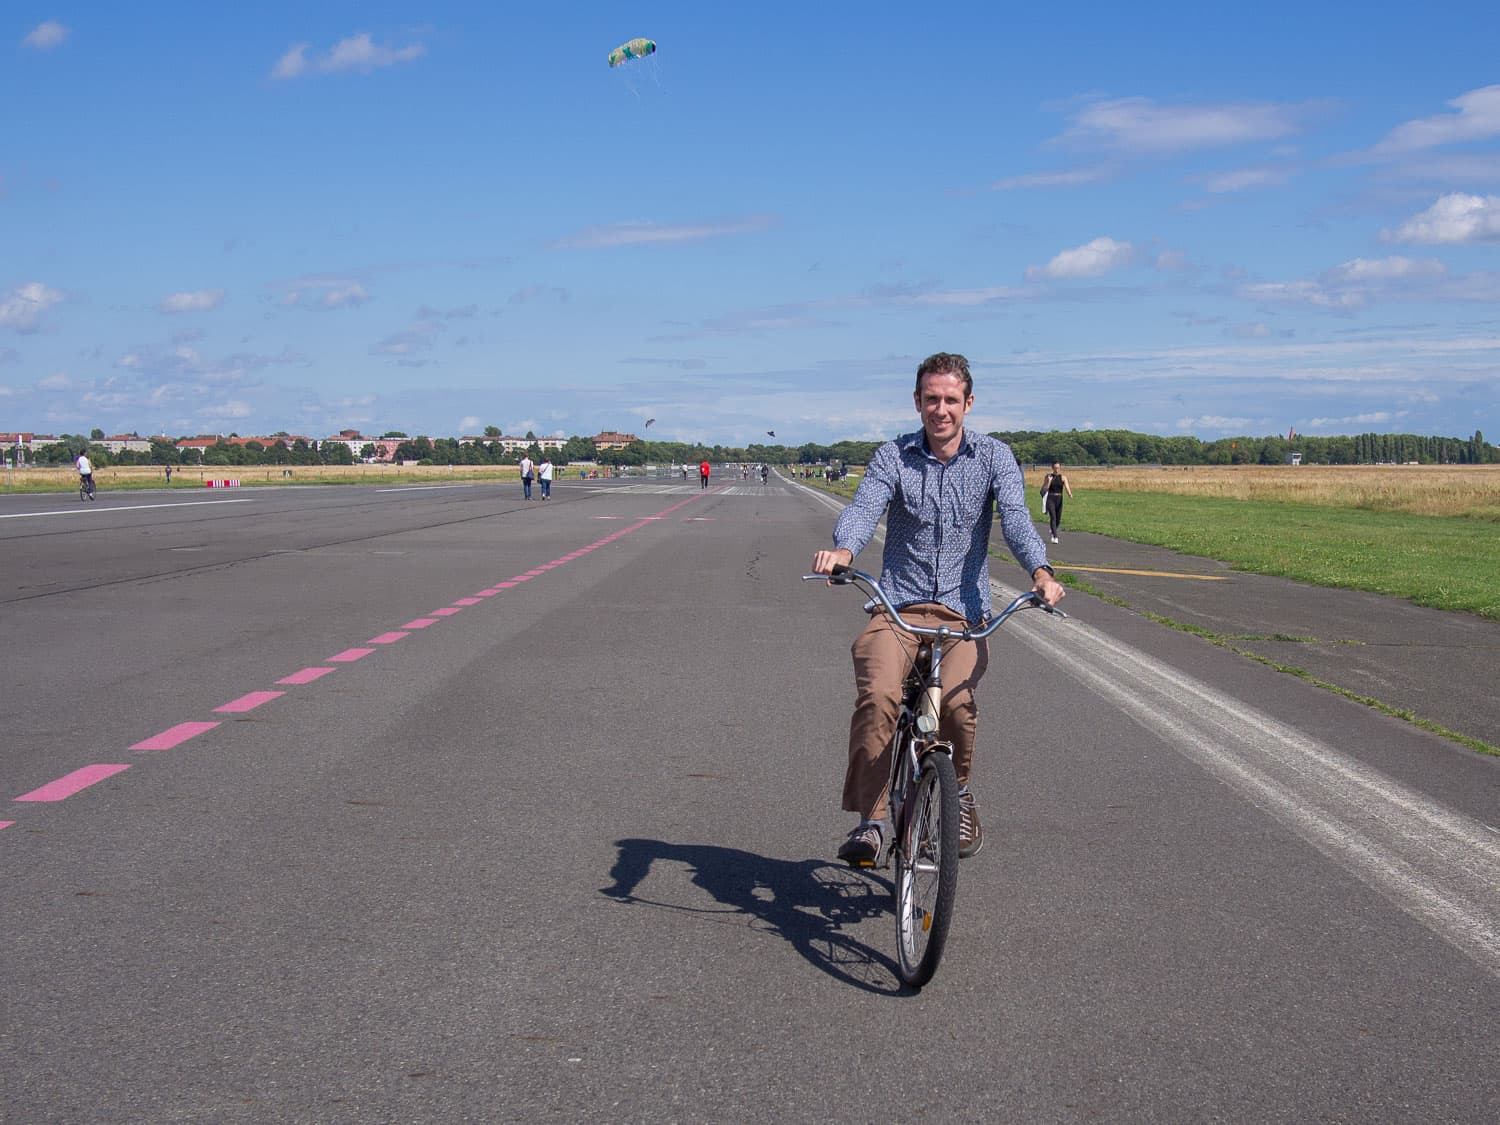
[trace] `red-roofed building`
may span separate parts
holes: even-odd
[[[595,435],[591,440],[596,450],[621,450],[640,440],[637,436],[610,431],[606,431]]]

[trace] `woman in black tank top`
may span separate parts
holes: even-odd
[[[1057,534],[1061,519],[1064,495],[1072,496],[1071,488],[1059,462],[1053,462],[1051,470],[1044,478],[1042,485],[1044,508],[1048,518],[1051,542],[1058,543]]]

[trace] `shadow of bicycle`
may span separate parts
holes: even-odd
[[[890,917],[892,887],[886,878],[822,860],[781,861],[738,849],[706,845],[681,845],[650,839],[617,840],[618,857],[610,872],[613,884],[600,892],[619,901],[690,913],[744,914],[755,927],[784,939],[809,962],[832,977],[868,991],[899,995],[911,992],[900,984],[894,961],[857,940],[847,929],[873,917]],[[658,861],[681,865],[691,870],[691,882],[709,893],[718,906],[679,905],[640,897],[635,892]]]

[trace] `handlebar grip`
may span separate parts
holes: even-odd
[[[851,567],[841,564],[835,564],[830,572],[830,576],[838,577],[847,576],[851,571]]]

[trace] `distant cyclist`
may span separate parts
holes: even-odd
[[[90,493],[94,492],[93,467],[85,452],[81,452],[74,462],[80,477],[80,487]]]
[[[882,445],[874,454],[853,499],[835,522],[832,549],[816,551],[812,571],[828,575],[836,565],[850,565],[886,517],[881,582],[904,618],[915,625],[961,629],[982,624],[990,612],[988,545],[997,503],[1005,542],[1049,606],[1064,596],[1026,506],[1024,480],[1009,446],[985,434],[969,434],[962,423],[973,404],[972,380],[965,356],[938,352],[918,367],[914,400],[923,428]],[[876,862],[883,849],[889,743],[896,724],[903,682],[914,656],[916,640],[891,628],[878,612],[852,645],[857,697],[850,728],[843,808],[861,818],[837,852],[840,859],[858,866]],[[954,743],[953,759],[960,788],[960,856],[975,855],[983,841],[975,798],[968,788],[977,720],[974,690],[988,663],[986,641],[945,649],[941,737]]]

